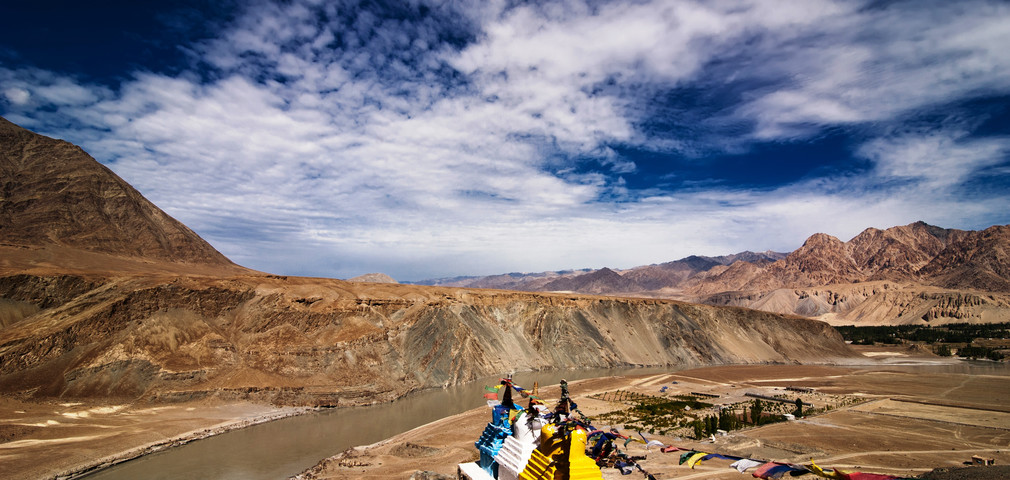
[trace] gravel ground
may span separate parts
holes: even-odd
[[[942,468],[936,469],[919,477],[925,480],[1005,480],[1010,479],[1010,465],[995,465],[991,466],[976,466],[957,468]]]

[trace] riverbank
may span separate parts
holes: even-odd
[[[701,451],[800,463],[813,460],[826,467],[909,476],[922,474],[939,467],[957,467],[977,454],[997,459],[998,464],[1010,463],[1010,380],[1004,365],[999,374],[977,374],[964,362],[897,350],[880,348],[867,350],[883,360],[869,365],[837,366],[787,365],[708,367],[672,373],[617,377],[570,382],[570,388],[581,410],[591,417],[629,407],[626,402],[606,400],[617,390],[657,396],[664,385],[670,395],[698,392],[719,396],[715,403],[730,403],[743,400],[746,393],[783,394],[786,387],[801,386],[814,389],[810,394],[788,393],[820,406],[832,404],[831,410],[798,420],[735,431],[703,441],[645,432],[649,439]],[[489,419],[488,408],[482,407],[428,424],[373,444],[352,448],[324,460],[295,478],[302,480],[410,478],[418,470],[454,477],[457,464],[474,460],[478,456],[473,444]],[[633,442],[626,447],[629,454],[646,456],[642,466],[657,477],[726,480],[742,478],[726,461],[712,460],[692,469],[679,464],[679,453],[662,454],[655,446],[649,450]],[[617,470],[603,469],[605,479],[623,478]],[[542,390],[544,398],[557,398],[556,387]]]
[[[97,403],[26,401],[10,398],[0,398],[0,465],[0,479],[75,479],[94,471],[149,454],[229,431],[312,411],[306,407],[280,407],[251,403],[228,403],[194,402],[166,405],[101,404]]]

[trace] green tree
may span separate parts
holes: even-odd
[[[696,439],[700,439],[704,436],[703,428],[701,420],[697,419],[692,423],[694,434]]]
[[[759,399],[755,399],[752,406],[751,411],[752,422],[756,425],[760,425],[761,423],[762,414],[765,408],[763,403]]]

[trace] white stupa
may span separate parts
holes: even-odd
[[[513,426],[513,435],[506,438],[502,447],[495,458],[498,464],[498,480],[518,480],[519,475],[525,468],[534,449],[539,445],[541,428],[545,425],[545,421],[539,416],[540,412],[535,409],[527,409],[517,417]]]

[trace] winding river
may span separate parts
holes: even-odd
[[[298,474],[323,459],[353,446],[370,444],[433,421],[484,405],[483,386],[498,382],[498,376],[451,387],[417,392],[393,402],[364,407],[341,408],[277,420],[225,433],[138,458],[83,477],[88,480],[98,480],[212,478],[222,480],[279,480]],[[586,370],[515,373],[515,383],[530,389],[536,380],[541,385],[555,385],[563,378],[570,380],[632,374],[662,373],[677,370],[669,367],[651,368],[591,369]]]

